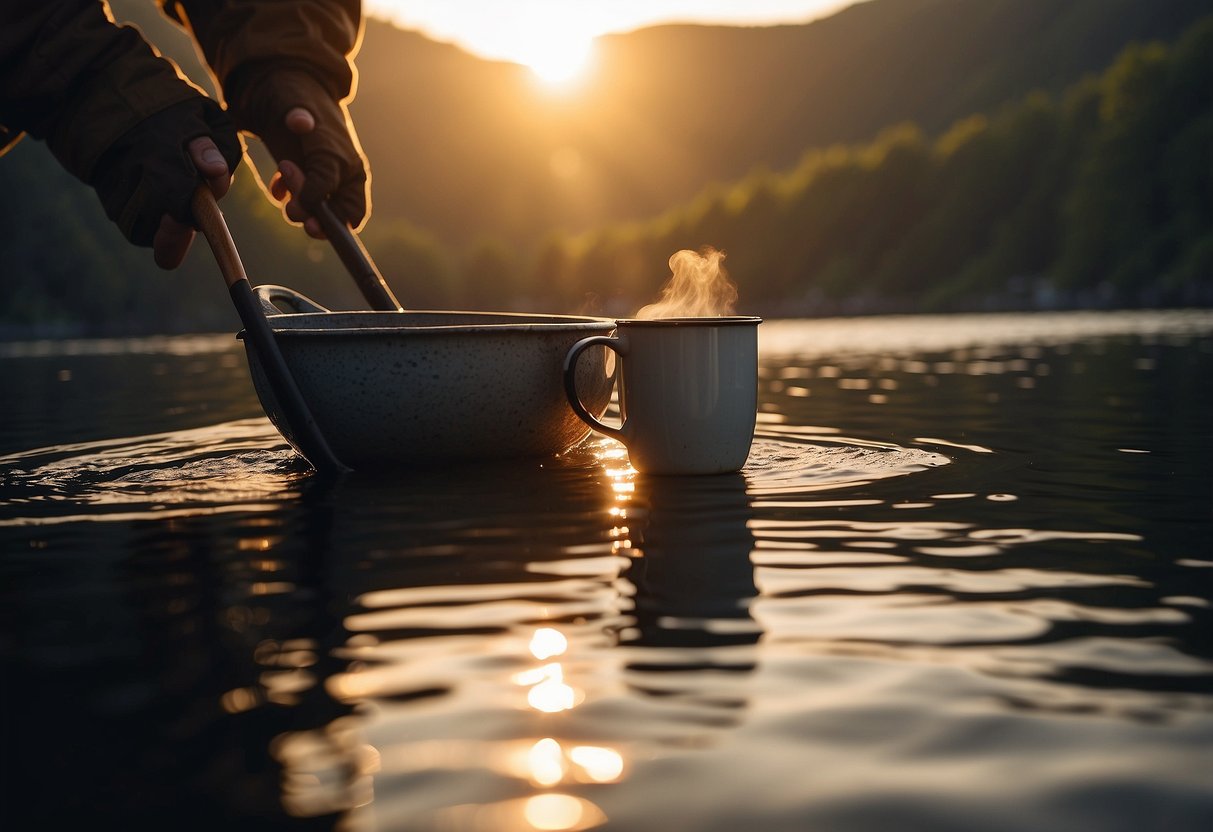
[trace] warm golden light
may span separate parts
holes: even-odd
[[[621,754],[613,749],[593,746],[576,746],[569,753],[569,757],[573,762],[584,770],[589,779],[598,783],[608,783],[617,781],[622,774],[624,766],[623,758]]]
[[[426,829],[481,830],[524,832],[531,830],[551,830],[555,832],[578,832],[600,826],[607,821],[607,816],[599,807],[587,800],[569,795],[546,793],[484,805],[460,805],[441,810],[432,817],[438,822],[425,825]]]
[[[528,799],[524,812],[527,821],[538,830],[569,830],[580,826],[585,812],[582,801],[570,795],[554,794],[540,794]]]
[[[379,770],[380,758],[378,750],[363,741],[358,723],[354,718],[345,717],[335,720],[324,727],[307,731],[286,732],[275,737],[270,745],[270,752],[282,767],[280,800],[288,814],[298,817],[313,817],[347,811],[369,804],[373,797],[373,774]]]
[[[832,13],[854,0],[751,0],[745,3],[706,2],[690,0],[648,0],[644,2],[570,2],[566,0],[515,0],[509,4],[488,0],[462,0],[456,3],[439,0],[365,0],[364,7],[368,15],[387,19],[406,29],[416,29],[437,40],[450,41],[484,58],[511,60],[534,67],[555,40],[584,44],[595,36],[669,23],[693,23],[755,26],[803,22]],[[570,58],[552,62],[552,66],[569,65]]]
[[[538,78],[549,85],[560,86],[570,84],[582,76],[589,65],[593,50],[593,39],[585,36],[575,36],[564,39],[551,33],[536,33],[536,37],[529,43],[519,43],[520,61],[529,67]]]
[[[618,782],[622,778],[625,765],[623,756],[619,751],[607,747],[583,745],[565,749],[556,739],[549,737],[538,740],[533,744],[517,752],[511,770],[516,776],[526,777],[538,786],[553,787],[571,777],[575,782],[605,784]]]
[[[537,784],[544,786],[551,786],[557,784],[563,779],[566,766],[562,749],[559,743],[550,737],[537,741],[528,754],[528,765],[530,776]]]
[[[567,638],[560,632],[552,628],[540,628],[533,634],[529,647],[531,653],[538,659],[542,661],[565,653],[568,647]]]
[[[256,689],[244,688],[236,688],[223,694],[220,700],[221,705],[226,712],[234,714],[249,710],[260,704],[260,695]]]
[[[550,86],[566,86],[582,76],[589,65],[594,49],[594,38],[612,29],[611,7],[597,4],[528,0],[507,4],[404,3],[382,0],[368,4],[368,12],[386,16],[405,28],[421,28],[426,34],[441,40],[450,40],[483,57],[514,62],[528,67],[538,79]]]
[[[547,713],[555,713],[572,709],[576,703],[576,693],[572,687],[564,683],[562,673],[546,679],[533,687],[528,693],[528,702],[534,709]],[[560,665],[553,666],[560,671]]]
[[[550,663],[514,675],[513,680],[516,684],[532,687],[527,696],[528,703],[532,708],[547,713],[555,713],[573,708],[577,703],[577,690],[564,683],[563,668],[559,663]]]
[[[555,673],[561,673],[559,663],[531,669],[518,673],[513,676],[513,680],[517,685],[530,686],[538,684],[549,678],[553,672],[550,668],[555,668]]]

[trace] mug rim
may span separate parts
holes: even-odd
[[[754,325],[763,323],[763,318],[756,316],[706,316],[704,317],[676,317],[649,319],[629,318],[616,320],[617,325],[648,327],[710,326],[745,325]]]

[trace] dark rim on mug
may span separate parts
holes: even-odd
[[[762,318],[754,316],[709,316],[707,317],[679,317],[648,319],[619,319],[615,322],[619,325],[652,327],[657,326],[710,326],[759,324],[763,322]]]

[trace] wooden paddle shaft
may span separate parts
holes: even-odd
[[[248,280],[240,257],[218,204],[210,189],[204,185],[196,189],[192,202],[193,213],[201,231],[209,243],[223,277],[229,289],[240,280]]]
[[[372,309],[386,311],[401,311],[402,307],[358,237],[346,223],[337,216],[327,201],[318,206],[315,214],[326,236]]]
[[[192,202],[194,216],[210,246],[229,290],[229,294],[245,328],[245,337],[254,350],[283,416],[293,445],[321,474],[330,475],[350,470],[338,460],[313,417],[278,346],[276,338],[252,289],[231,235],[213,194],[206,185],[200,185],[195,192]]]

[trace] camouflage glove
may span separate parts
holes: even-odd
[[[242,148],[234,126],[224,111],[207,97],[198,97],[174,104],[149,116],[117,139],[102,155],[94,168],[88,183],[96,190],[108,217],[116,223],[127,238],[136,245],[150,247],[162,218],[166,214],[186,225],[194,224],[191,204],[194,192],[202,180],[189,157],[187,146],[192,139],[209,135],[222,154],[230,171],[234,171],[242,156]]]

